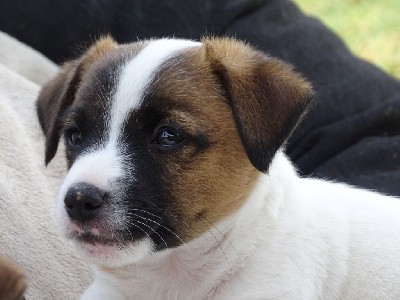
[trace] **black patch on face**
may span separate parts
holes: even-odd
[[[190,132],[183,127],[185,138],[177,148],[170,152],[163,152],[154,145],[154,137],[158,128],[172,123],[168,111],[183,109],[179,104],[152,95],[148,95],[139,109],[131,113],[122,131],[120,149],[123,149],[124,164],[129,175],[123,182],[125,187],[123,205],[129,217],[130,226],[128,231],[135,232],[143,230],[142,234],[144,238],[148,234],[156,245],[156,250],[175,247],[183,243],[174,225],[179,223],[178,216],[171,204],[172,199],[171,194],[175,183],[173,179],[174,174],[170,174],[168,167],[171,163],[184,167],[188,160],[194,159],[196,155],[210,146],[210,142],[204,134],[200,133]],[[182,151],[187,151],[189,147],[191,155],[182,155]]]
[[[82,144],[78,147],[69,147],[67,141],[65,140],[67,161],[69,169],[78,156],[87,151],[92,151],[100,146],[107,138],[106,126],[110,111],[112,97],[119,72],[121,61],[115,60],[107,59],[102,61],[86,74],[76,94],[74,103],[71,108],[64,113],[63,120],[64,126],[63,130],[64,140],[66,137],[65,133],[70,129],[78,130],[82,136]]]
[[[137,111],[132,113],[122,131],[122,140],[124,151],[125,162],[128,167],[133,170],[131,177],[125,179],[125,189],[124,206],[128,211],[130,226],[128,231],[144,231],[150,236],[156,246],[156,250],[161,250],[170,247],[175,247],[181,243],[171,225],[170,219],[174,217],[174,213],[169,210],[169,203],[170,199],[167,186],[166,174],[163,159],[168,159],[152,146],[153,133],[155,129],[164,117],[160,112],[149,106],[144,106]],[[143,238],[147,235],[142,232]]]

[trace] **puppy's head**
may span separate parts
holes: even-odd
[[[144,41],[120,46],[107,37],[99,41],[82,57],[63,66],[58,76],[43,88],[37,103],[39,119],[46,137],[46,164],[54,157],[60,137],[64,140],[69,169],[60,191],[57,206],[59,223],[65,234],[73,239],[88,257],[98,264],[119,265],[135,261],[152,252],[179,246],[194,239],[207,231],[211,224],[219,222],[239,209],[248,197],[260,173],[266,172],[274,155],[291,133],[309,104],[312,92],[309,84],[285,63],[267,56],[240,42],[230,39],[205,39],[200,43],[190,41],[169,39]]]

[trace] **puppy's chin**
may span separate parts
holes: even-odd
[[[110,241],[102,242],[94,240],[90,238],[86,239],[72,238],[81,256],[90,263],[99,266],[114,268],[121,267],[137,263],[151,255],[154,251],[154,243],[147,237],[137,241],[130,241],[122,243]]]
[[[58,226],[63,235],[74,243],[80,255],[89,263],[94,265],[107,267],[116,268],[136,263],[144,259],[154,253],[154,243],[149,237],[145,237],[134,240],[130,240],[122,237],[104,224],[97,224],[97,226],[80,226],[70,221],[64,212],[60,210],[58,213]]]

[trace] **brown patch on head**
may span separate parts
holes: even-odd
[[[165,107],[170,116],[168,122],[178,124],[192,136],[203,136],[210,144],[202,149],[194,143],[189,143],[176,152],[164,158],[165,180],[166,184],[170,184],[170,196],[171,214],[176,214],[176,220],[173,226],[185,240],[191,240],[212,227],[216,223],[230,215],[241,207],[252,191],[261,171],[266,172],[273,157],[291,133],[306,109],[312,95],[311,86],[288,65],[276,59],[271,58],[238,41],[227,39],[212,39],[203,41],[202,47],[191,49],[167,62],[153,84],[149,99],[156,99],[158,107]]]
[[[26,289],[26,280],[24,275],[21,269],[8,259],[4,256],[0,256],[0,299],[11,300],[22,299],[24,293]]]
[[[81,67],[81,71],[82,73],[86,73],[92,65],[93,63],[97,61],[103,56],[112,50],[113,50],[118,46],[115,42],[110,36],[105,36],[107,37],[102,38],[98,41],[91,47],[89,49],[86,53],[82,59]]]
[[[210,64],[214,73],[220,80],[225,90],[227,99],[230,103],[239,132],[249,158],[255,167],[263,172],[267,171],[269,165],[275,153],[278,149],[290,135],[307,109],[313,95],[311,85],[299,74],[293,71],[291,66],[277,59],[269,57],[245,44],[231,39],[206,39],[203,41],[206,59]]]

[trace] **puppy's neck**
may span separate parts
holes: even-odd
[[[116,289],[125,293],[131,297],[132,294],[142,295],[146,294],[151,299],[159,299],[168,294],[176,296],[171,298],[183,298],[188,297],[203,298],[211,295],[218,290],[219,286],[227,282],[238,274],[248,258],[253,256],[258,247],[260,232],[265,240],[266,227],[272,231],[279,217],[280,211],[294,192],[296,172],[290,162],[283,153],[279,152],[272,162],[268,174],[260,174],[256,185],[246,203],[235,213],[218,224],[210,224],[209,231],[189,243],[176,248],[153,254],[148,260],[139,263],[116,269],[96,268],[96,279],[108,284],[114,284]]]

